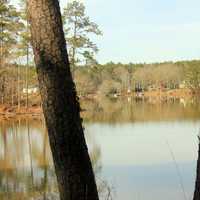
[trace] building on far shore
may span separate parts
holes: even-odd
[[[22,92],[25,94],[27,93],[30,94],[37,94],[39,92],[39,88],[36,86],[33,87],[23,88]]]

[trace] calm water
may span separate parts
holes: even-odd
[[[105,99],[101,101],[86,101],[82,103],[82,108],[87,109],[83,114],[86,137],[92,159],[97,180],[99,187],[101,199],[106,199],[110,190],[113,199],[120,200],[188,200],[192,199],[194,187],[197,153],[198,142],[197,137],[200,127],[200,106],[192,100],[175,99],[159,101],[152,99],[144,101],[131,99],[115,100]],[[0,120],[0,199],[5,200],[20,200],[56,198],[57,188],[55,175],[45,127],[42,119],[24,119],[5,120]]]

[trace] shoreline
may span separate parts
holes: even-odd
[[[42,108],[39,106],[32,106],[28,108],[24,107],[24,106],[19,108],[16,106],[4,105],[0,105],[0,118],[7,118],[24,117],[41,117],[43,114]]]
[[[104,95],[92,94],[87,95],[79,97],[81,102],[82,101],[86,100],[87,101],[100,101],[104,98],[113,98],[117,99],[130,98],[139,98],[143,99],[148,98],[153,98],[157,100],[158,102],[162,100],[163,99],[177,98],[184,99],[189,99],[197,97],[199,97],[199,93],[195,93],[188,89],[176,89],[172,90],[164,91],[162,90],[148,91],[137,93],[133,93],[115,94],[107,96]],[[39,117],[43,115],[42,107],[38,105],[31,106],[27,108],[24,106],[19,107],[17,106],[13,106],[6,104],[2,104],[4,105],[0,105],[0,118],[7,118],[22,117],[26,116],[31,117]]]

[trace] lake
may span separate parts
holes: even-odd
[[[196,101],[192,99],[164,99],[160,100],[156,99],[133,99],[129,97],[120,100],[114,99],[88,100],[81,103],[83,110],[82,114],[84,121],[85,133],[99,189],[99,193],[102,200],[110,198],[117,200],[188,200],[192,199],[195,181],[196,164],[198,148],[198,141],[197,137],[200,127],[200,107]],[[43,117],[20,117],[13,119],[5,119],[0,121],[0,199],[5,200],[57,199],[57,187],[48,139]]]

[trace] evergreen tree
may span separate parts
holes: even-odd
[[[19,13],[14,6],[10,4],[9,0],[1,0],[0,3],[0,71],[2,72],[3,71],[4,73],[0,73],[1,74],[0,79],[0,87],[1,101],[3,104],[5,100],[5,96],[7,93],[7,88],[9,85],[9,80],[8,82],[9,77],[6,76],[5,69],[7,66],[7,64],[11,62],[16,55],[16,45],[19,38],[19,33],[22,27],[22,23],[20,21],[20,15]]]
[[[10,4],[9,0],[1,0],[0,5],[0,68],[2,68],[5,63],[9,62],[10,59],[14,56],[16,51],[15,46],[16,48],[17,41],[19,34],[20,31],[22,27],[22,23],[20,21],[20,14],[13,5]]]
[[[30,59],[31,57],[32,59],[33,55],[31,44],[30,23],[29,25],[28,19],[27,8],[27,0],[21,0],[20,7],[21,7],[20,12],[20,14],[21,20],[23,24],[23,28],[20,33],[20,39],[18,45],[19,49],[18,50],[18,55],[23,57],[27,57],[27,53]]]
[[[66,7],[64,8],[63,19],[65,31],[65,35],[68,46],[69,53],[69,57],[72,67],[74,68],[78,63],[85,62],[84,64],[88,64],[86,63],[95,61],[94,56],[98,51],[97,45],[91,41],[90,37],[90,34],[101,35],[102,33],[99,28],[97,24],[91,21],[90,20],[88,16],[86,16],[84,4],[78,1],[79,0],[75,0],[69,3],[68,3]]]

